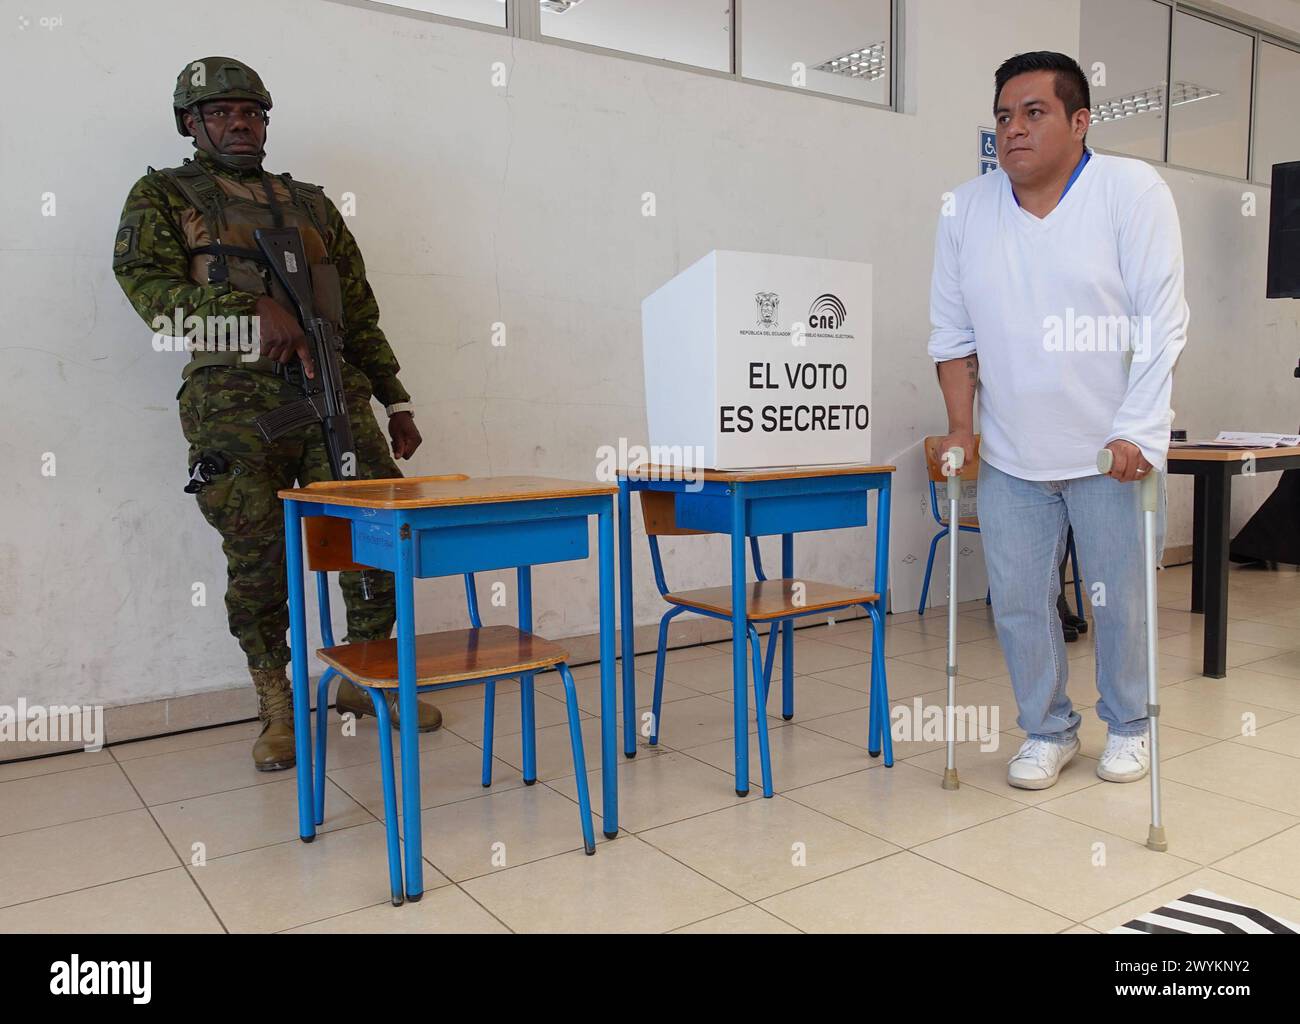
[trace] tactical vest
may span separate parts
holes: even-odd
[[[197,162],[188,159],[182,166],[160,170],[192,206],[181,214],[182,242],[190,258],[190,278],[199,285],[228,282],[233,290],[271,296],[296,316],[296,308],[273,275],[253,236],[257,228],[298,227],[311,269],[315,312],[332,323],[340,338],[344,335],[342,291],[337,269],[329,259],[325,238],[328,213],[323,190],[318,186],[292,180],[288,174],[273,176],[264,172],[261,179],[239,180],[213,174]],[[196,349],[182,374],[185,378],[204,365],[238,366],[269,373],[277,372],[278,364],[268,359],[245,360],[241,352],[207,352]]]

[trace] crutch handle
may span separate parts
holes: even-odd
[[[947,495],[950,500],[960,500],[961,484],[960,473],[964,464],[964,449],[958,446],[953,446],[944,453],[943,463],[947,471]]]
[[[1153,471],[1147,473],[1139,482],[1141,490],[1141,499],[1143,510],[1155,512],[1157,508],[1157,473]],[[1113,465],[1113,453],[1108,447],[1099,451],[1097,458],[1097,469],[1104,475],[1109,475]]]

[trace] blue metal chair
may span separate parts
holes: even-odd
[[[750,550],[757,581],[750,584],[746,602],[748,639],[751,653],[759,750],[764,797],[773,796],[766,709],[778,633],[793,647],[792,620],[804,616],[855,607],[865,608],[873,622],[869,724],[869,744],[879,735],[887,767],[893,764],[892,744],[888,726],[888,699],[883,650],[884,621],[878,594],[830,584],[796,579],[769,580],[764,573],[757,537],[750,537]],[[639,492],[657,589],[671,607],[661,616],[656,657],[650,744],[657,746],[661,719],[664,666],[669,623],[685,610],[730,622],[732,617],[732,594],[730,586],[673,592],[667,585],[658,540],[663,535],[693,535],[707,532],[676,526],[674,492],[648,490]],[[783,718],[789,722],[794,713],[793,672],[782,676]],[[763,656],[756,624],[769,624],[768,648]],[[872,757],[880,755],[880,749],[869,750]]]
[[[494,731],[495,682],[511,678],[519,680],[522,716],[523,780],[527,786],[536,783],[536,747],[533,674],[555,667],[564,685],[585,852],[595,854],[595,844],[576,693],[565,650],[557,645],[511,626],[481,626],[474,573],[465,573],[464,580],[470,629],[417,635],[417,693],[482,683],[485,688],[481,784],[491,785]],[[398,686],[396,643],[393,639],[336,645],[333,636],[328,588],[329,571],[359,571],[368,568],[352,562],[350,523],[330,517],[306,517],[306,562],[316,576],[322,647],[316,654],[327,666],[317,685],[314,813],[317,826],[323,823],[328,730],[327,725],[329,685],[336,678],[346,678],[369,695],[377,721],[392,901],[395,906],[405,901],[400,856],[391,718],[387,697]],[[531,566],[517,567],[520,608],[531,614]],[[459,474],[444,479],[468,479]]]
[[[950,526],[939,506],[937,495],[937,484],[946,484],[947,479],[942,470],[942,453],[937,450],[943,438],[938,435],[925,438],[924,444],[929,480],[930,511],[935,521],[941,528],[934,536],[930,544],[922,590],[918,607],[918,616],[925,614],[933,567],[938,543],[950,534]],[[1084,618],[1082,591],[1076,551],[1071,533],[1068,538],[1067,553],[1073,570],[1076,607],[1079,616]],[[963,480],[975,480],[978,475],[980,436],[975,434],[975,449],[974,458],[964,466],[960,475]],[[959,532],[981,533],[978,516],[960,518],[958,525]],[[986,592],[986,604],[991,604],[991,592]]]

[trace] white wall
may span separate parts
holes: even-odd
[[[268,166],[358,197],[353,223],[427,441],[407,472],[537,473],[590,479],[600,443],[644,442],[639,329],[639,299],[713,247],[865,260],[875,265],[875,452],[884,461],[944,425],[926,342],[932,236],[942,193],[976,171],[976,126],[989,123],[994,66],[1019,49],[1076,47],[1078,0],[921,0],[908,5],[908,110],[903,115],[320,0],[225,0],[219,17],[167,0],[63,0],[59,27],[15,29],[18,7],[3,0],[0,93],[6,97],[0,257],[6,339],[0,347],[4,492],[0,499],[0,699],[126,703],[246,683],[241,652],[226,631],[219,541],[183,492],[185,453],[174,402],[183,355],[156,353],[109,271],[111,245],[123,196],[146,165],[175,165],[190,147],[172,129],[168,97],[184,60],[228,52],[260,69],[275,97]],[[1300,349],[1295,305],[1263,300],[1266,219],[1240,216],[1241,183],[1169,171],[1183,221],[1193,322],[1174,397],[1180,424],[1198,435],[1222,428],[1295,429],[1298,392],[1289,372]],[[538,630],[551,637],[591,632],[595,621],[593,563],[541,569],[534,589]],[[801,573],[867,581],[869,530],[799,541]],[[418,588],[420,628],[463,623],[457,585],[426,580]],[[709,555],[669,557],[671,575],[682,586],[726,578],[721,544],[696,538]],[[1188,542],[1190,488],[1174,482],[1170,544]],[[641,542],[637,544],[639,617],[647,622],[658,610]],[[1271,476],[1239,488],[1234,518],[1239,523],[1273,486]],[[492,87],[492,62],[509,66],[509,89]],[[657,193],[658,217],[641,217],[642,192]],[[508,324],[506,348],[490,346],[490,324]],[[207,607],[191,607],[193,583],[207,583]],[[42,453],[57,455],[57,476],[40,475]],[[40,215],[44,192],[56,193],[57,216]]]

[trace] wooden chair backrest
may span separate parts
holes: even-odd
[[[708,532],[676,526],[675,518],[675,492],[643,490],[639,492],[641,501],[644,525],[648,536],[664,536],[695,535]]]
[[[941,436],[930,436],[925,438],[924,445],[929,480],[936,483],[945,483],[948,478],[943,472],[942,459],[944,453],[938,449],[945,437]],[[975,434],[974,458],[962,467],[958,477],[963,480],[977,480],[978,474],[980,435]]]
[[[351,520],[330,516],[304,516],[305,532],[305,557],[309,571],[363,571],[370,567],[355,563],[352,558]],[[432,481],[455,481],[469,479],[464,473],[420,477],[412,479]],[[374,480],[328,481],[331,487],[342,485],[374,483]]]

